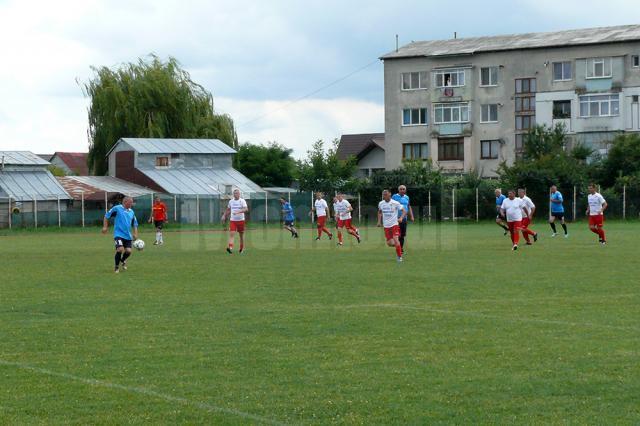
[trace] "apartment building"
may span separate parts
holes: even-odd
[[[512,163],[522,151],[526,133],[533,125],[563,123],[573,143],[582,143],[605,154],[609,143],[618,132],[640,132],[640,25],[622,26],[540,33],[413,42],[381,57],[384,62],[385,122],[385,169],[395,169],[406,159],[430,159],[445,170],[453,173],[477,170],[485,176],[493,176],[500,162]]]

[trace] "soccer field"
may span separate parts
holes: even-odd
[[[299,240],[291,240],[285,230],[256,228],[249,232],[248,252],[230,256],[224,252],[226,234],[219,231],[165,232],[165,246],[153,247],[153,231],[147,227],[141,234],[148,248],[131,256],[128,271],[114,275],[112,237],[89,231],[4,233],[0,238],[1,269],[0,305],[0,423],[113,424],[131,423],[284,424],[518,423],[633,424],[640,423],[640,267],[638,263],[638,223],[606,223],[609,245],[602,247],[584,223],[569,224],[570,238],[549,238],[549,226],[540,221],[532,227],[542,235],[538,244],[512,253],[509,240],[495,224],[410,226],[405,263],[396,264],[394,250],[384,246],[382,230],[372,227],[361,230],[364,240],[359,246],[348,236],[344,248],[326,240],[314,242],[312,229],[303,229]]]

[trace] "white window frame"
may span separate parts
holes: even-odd
[[[463,102],[461,103],[446,103],[434,104],[433,107],[434,115],[433,120],[434,124],[453,124],[468,123],[470,119],[471,110],[469,102]],[[457,110],[458,120],[445,121],[440,121],[436,119],[438,110],[442,110],[442,116],[443,120],[444,120],[445,109],[450,109],[450,117],[453,118],[454,110]],[[466,109],[467,119],[465,120],[462,119],[462,114],[464,109]]]
[[[465,68],[452,68],[450,69],[441,69],[434,71],[434,87],[438,88],[457,87],[464,87],[466,84]],[[445,85],[445,81],[444,74],[457,74],[457,84]],[[438,83],[438,76],[442,75],[442,82],[440,86]],[[462,79],[459,77],[462,76]],[[462,80],[462,83],[459,81]]]
[[[498,123],[499,119],[498,104],[482,104],[481,107],[480,122],[483,123]],[[491,109],[490,109],[492,106],[495,107],[495,112],[496,118],[495,120],[491,120]],[[487,110],[487,116],[488,120],[483,120],[483,116],[485,111],[485,107]]]
[[[556,62],[552,62],[552,78],[554,82],[560,82],[569,81],[573,80],[573,65],[572,61],[560,61]],[[563,78],[559,79],[555,79],[555,66],[558,64],[562,66],[562,76]],[[566,64],[569,64],[571,67],[570,75],[569,78],[564,78]]]
[[[499,72],[498,66],[490,66],[488,67],[481,67],[479,71],[479,79],[480,83],[479,87],[494,87],[498,86],[498,82],[499,78],[498,74]],[[482,84],[482,70],[485,69],[489,69],[489,84]],[[495,77],[496,81],[491,82],[491,69],[495,69]]]
[[[605,94],[593,94],[583,95],[579,96],[579,107],[578,116],[581,118],[589,118],[612,117],[620,116],[620,98],[619,94],[611,93],[607,93]],[[598,115],[591,115],[591,103],[598,103]],[[601,97],[602,96],[607,96],[610,98],[607,100],[588,100],[584,101],[585,98]],[[587,102],[588,106],[588,115],[582,115],[582,104]],[[608,105],[608,114],[601,114],[602,107],[602,103],[606,102]],[[618,108],[617,114],[613,114],[612,102],[617,100]]]
[[[428,87],[429,74],[428,71],[413,71],[411,72],[405,72],[401,73],[401,91],[407,91],[426,90]],[[405,76],[409,76],[409,82],[410,82],[409,86],[411,86],[411,74],[418,74],[418,86],[420,87],[415,88],[411,87],[409,88],[405,88],[404,85],[405,80]]]
[[[640,68],[640,55],[632,55],[631,64],[632,64],[632,68]],[[636,63],[637,60],[637,65]]]
[[[427,107],[417,107],[413,108],[409,107],[410,108],[403,108],[401,111],[401,119],[402,127],[428,126],[428,116],[429,116]],[[424,109],[425,111],[424,113],[425,123],[421,123],[411,124],[413,123],[405,124],[404,121],[404,114],[406,110],[410,110],[410,123],[412,120],[413,111],[417,111],[418,117],[418,121],[420,117],[420,110]]]
[[[586,65],[585,69],[586,75],[585,79],[595,79],[612,78],[612,57],[599,57],[597,58],[590,58],[586,59]],[[596,76],[595,69],[597,64],[602,63],[603,69],[603,75]],[[606,68],[608,62],[608,68],[609,74],[605,74]],[[589,76],[590,67],[591,69],[592,76]]]

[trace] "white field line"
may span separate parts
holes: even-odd
[[[234,409],[221,407],[201,402],[194,401],[184,398],[158,392],[142,387],[132,387],[100,380],[81,377],[65,373],[58,372],[17,362],[13,362],[0,359],[0,365],[10,367],[12,367],[54,377],[62,378],[86,384],[92,386],[100,387],[119,390],[131,393],[139,394],[163,400],[172,403],[195,407],[205,411],[222,413],[265,424],[280,425],[285,425],[283,423],[267,418]]]

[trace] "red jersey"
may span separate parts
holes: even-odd
[[[154,202],[153,207],[153,217],[154,221],[166,221],[167,219],[167,208],[165,204],[161,201],[159,202]]]

